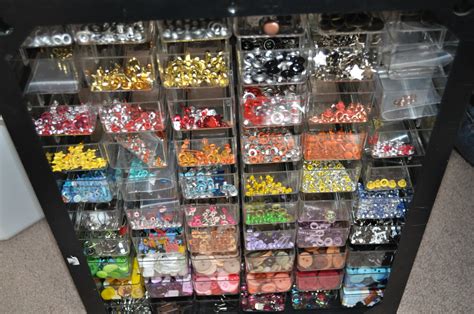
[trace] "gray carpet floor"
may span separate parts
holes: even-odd
[[[474,271],[474,234],[471,229],[474,218],[474,169],[461,158],[457,153],[453,153],[415,263],[399,309],[399,313],[474,313],[474,302],[471,298],[474,293],[473,285]],[[47,224],[43,220],[9,240],[0,242],[0,313],[85,313],[84,309]]]

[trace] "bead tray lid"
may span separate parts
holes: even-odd
[[[218,226],[223,227],[228,225],[230,226],[239,225],[239,209],[238,204],[215,204],[213,205],[186,205],[182,207],[185,213],[186,221],[187,225],[192,228],[197,227],[216,227]]]
[[[349,221],[352,208],[353,204],[353,200],[320,200],[318,201],[307,201],[301,202],[301,206],[300,208],[298,222],[327,222],[332,223],[338,221]]]

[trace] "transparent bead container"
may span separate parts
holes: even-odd
[[[130,23],[113,23],[72,25],[72,30],[74,34],[74,40],[79,45],[132,45],[143,44],[152,40],[155,30],[155,25],[153,21],[135,21]]]
[[[246,281],[249,294],[263,294],[285,292],[289,291],[291,289],[293,282],[293,272],[277,272],[273,273],[246,273]]]
[[[381,161],[376,161],[368,162],[365,166],[362,177],[362,181],[366,190],[369,191],[380,191],[398,189],[404,190],[405,189],[412,189],[413,187],[410,177],[410,174],[407,165],[403,161],[391,160],[383,160]]]
[[[300,170],[290,170],[288,171],[277,171],[248,173],[244,173],[243,175],[244,193],[246,197],[281,195],[288,195],[297,194],[299,191],[299,186]]]
[[[375,104],[375,100],[374,84],[366,81],[358,82],[349,82],[342,84],[332,81],[321,81],[311,78],[312,96],[306,114],[306,121],[309,127],[312,128],[322,125],[335,123],[344,124],[367,123],[371,118]]]
[[[351,161],[304,161],[303,166],[302,177],[301,192],[306,193],[323,193],[346,192],[352,192],[356,190],[361,171],[361,165],[360,161]]]
[[[234,33],[237,38],[237,46],[238,50],[247,51],[257,49],[268,50],[286,48],[300,48],[304,46],[307,26],[307,20],[305,15],[293,15],[291,16],[285,16],[280,19],[268,16],[238,17],[234,19]]]
[[[393,79],[400,79],[408,77],[415,78],[421,78],[428,77],[440,67],[444,67],[453,61],[454,57],[450,52],[442,50],[447,30],[445,27],[435,23],[423,21],[405,21],[401,20],[392,22],[388,24],[387,40],[389,43],[388,51],[384,58],[384,62],[389,72],[389,77]]]
[[[43,148],[45,152],[46,158],[51,166],[53,172],[66,172],[83,171],[104,170],[107,166],[107,160],[103,154],[99,144],[76,144],[74,145],[66,145],[44,146]]]
[[[162,42],[167,44],[176,43],[199,41],[226,40],[232,36],[232,29],[230,19],[226,18],[216,18],[214,19],[197,19],[185,20],[181,19],[175,20],[163,20],[157,21],[159,36]]]
[[[111,168],[125,170],[131,168],[136,160],[146,168],[166,168],[169,160],[167,142],[160,133],[148,132],[143,132],[141,133],[107,135],[103,137],[101,143],[106,157]]]
[[[100,92],[104,93],[117,92],[141,92],[154,90],[157,76],[155,70],[155,61],[150,51],[143,51],[126,49],[125,55],[120,55],[115,51],[108,53],[112,55],[104,56],[105,52],[95,56],[89,55],[85,55],[80,58],[80,62],[87,85],[91,92]]]
[[[183,276],[158,276],[146,279],[145,283],[145,287],[148,294],[151,298],[165,298],[184,297],[193,296],[193,289],[191,277],[191,271],[189,271],[187,275]]]
[[[140,274],[146,278],[160,276],[186,276],[189,272],[188,256],[187,255],[184,235],[177,233],[170,232],[165,235],[150,233],[144,237],[134,237],[133,240],[140,269]]]
[[[173,129],[178,132],[205,131],[224,130],[234,128],[235,122],[235,114],[233,100],[232,98],[213,98],[209,99],[191,99],[179,100],[167,99],[168,106]]]
[[[54,102],[49,106],[35,106],[29,107],[29,112],[32,118],[38,136],[82,136],[91,135],[95,132],[97,117],[97,110],[89,103],[77,105],[73,104],[69,105],[64,103]],[[70,120],[69,113],[73,113],[77,115],[73,120]]]
[[[350,229],[350,214],[352,207],[352,200],[322,200],[318,201],[304,201],[300,209],[298,221],[297,244],[299,248],[320,247],[340,247],[345,245]]]
[[[294,223],[288,223],[284,224],[280,223],[281,224],[271,224],[248,226],[244,229],[245,249],[248,251],[275,250],[288,249],[293,249],[295,246],[295,241],[296,231]]]
[[[344,277],[344,287],[347,288],[385,288],[387,282],[390,275],[391,268],[389,267],[346,267],[346,273]]]
[[[220,274],[239,274],[241,267],[241,258],[240,251],[239,250],[232,252],[217,252],[212,254],[208,254],[192,253],[190,257],[193,271],[194,274],[201,276],[207,276],[211,278]]]
[[[308,88],[308,84],[301,84],[299,85],[260,86],[240,87],[240,93],[239,97],[240,101],[240,113],[243,126],[245,128],[279,127],[286,126],[298,126],[302,124],[304,120],[304,114],[306,110],[309,99]]]
[[[323,247],[321,248],[303,248],[305,249],[298,248],[297,253],[297,269],[300,271],[310,271],[333,270],[343,269],[346,263],[347,251],[345,247]]]
[[[324,270],[322,271],[307,271],[303,272],[297,271],[295,275],[296,279],[296,288],[300,291],[307,291],[330,290],[335,290],[340,288],[343,280],[344,274],[344,270]]]
[[[310,73],[309,56],[309,51],[305,49],[280,49],[276,50],[270,50],[240,51],[237,55],[240,83],[244,86],[286,85],[298,84],[302,84],[306,83]]]
[[[373,306],[378,303],[381,302],[384,294],[384,289],[373,289],[369,288],[353,289],[344,287],[340,290],[341,300],[342,306],[350,308],[354,307],[361,304],[364,306],[369,307]]]
[[[113,100],[111,101],[102,103],[99,108],[99,115],[104,131],[110,134],[116,134],[165,131],[166,125],[165,123],[166,111],[161,100],[146,102],[141,102]]]
[[[129,256],[125,256],[123,257],[88,257],[87,262],[92,276],[103,279],[109,278],[114,279],[122,279],[130,277],[132,266],[132,258]]]
[[[111,201],[116,194],[116,185],[112,176],[107,172],[99,170],[100,171],[80,172],[70,172],[65,179],[59,180],[57,182],[64,203],[107,203]]]
[[[176,149],[176,155],[179,167],[193,167],[208,166],[231,165],[235,164],[237,159],[236,156],[236,145],[234,137],[229,137],[227,138],[211,138],[195,139],[175,140],[174,142]]]
[[[162,229],[183,227],[183,212],[180,210],[179,201],[157,202],[129,201],[131,202],[125,202],[125,210],[128,221],[132,230],[155,229]]]
[[[245,254],[245,261],[246,269],[247,273],[257,273],[280,272],[288,272],[293,270],[293,266],[295,257],[294,249],[288,249],[286,250],[273,250],[263,251],[249,252]]]
[[[145,295],[145,290],[143,280],[138,271],[138,264],[136,259],[134,259],[132,269],[132,273],[128,278],[124,279],[106,279],[102,282],[97,282],[98,289],[100,293],[101,298],[105,301],[115,300],[134,299],[142,299]]]
[[[193,274],[192,280],[195,294],[198,296],[209,296],[230,295],[234,295],[239,293],[240,289],[240,274],[219,274],[211,276],[212,277]]]
[[[182,195],[186,200],[207,199],[212,199],[216,198],[219,199],[237,197],[239,189],[238,184],[239,182],[237,173],[233,173],[230,169],[216,168],[191,168],[186,171],[179,173],[179,179]]]
[[[279,223],[292,223],[296,221],[299,203],[297,202],[289,202],[277,202],[273,203],[265,202],[245,202],[243,205],[244,223],[247,225],[276,224]]]
[[[52,26],[41,26],[35,27],[31,33],[27,36],[22,44],[22,47],[27,48],[35,48],[54,47],[69,46],[73,44],[73,37],[71,31],[68,26],[58,25]]]

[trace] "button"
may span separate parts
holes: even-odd
[[[320,270],[329,268],[330,266],[331,268],[332,260],[332,256],[328,254],[323,254],[325,255],[315,255],[314,258],[314,269]]]
[[[338,289],[341,283],[341,278],[340,272],[336,271],[322,271],[318,273],[319,280],[321,287],[320,289],[327,290],[329,290]]]
[[[290,257],[288,253],[283,251],[280,251],[276,253],[276,263],[281,266],[284,267],[286,267],[290,262]]]
[[[280,273],[274,276],[276,277],[273,280],[278,290],[276,291],[283,292],[287,291],[291,288],[292,282],[290,275],[286,273]]]
[[[210,278],[203,276],[196,276],[193,281],[194,287],[196,294],[203,295],[209,295],[212,293],[211,290],[212,283]]]
[[[303,268],[305,269],[310,268],[313,262],[313,259],[310,253],[304,252],[303,252],[299,254],[298,259],[298,265]]]
[[[263,26],[263,30],[266,35],[274,35],[278,34],[280,28],[278,22],[271,20],[266,22],[265,23]]]
[[[240,272],[240,261],[237,259],[225,259],[224,262],[223,268],[227,273],[231,274],[235,274]]]
[[[210,275],[217,271],[217,266],[212,259],[214,257],[210,256],[199,255],[192,258],[192,264],[196,273],[204,274],[206,275]]]
[[[345,254],[341,253],[340,255],[339,253],[332,256],[332,262],[333,268],[340,269],[341,269],[344,267],[345,261]]]

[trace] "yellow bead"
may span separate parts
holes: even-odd
[[[400,188],[405,188],[407,185],[407,181],[404,179],[400,179],[397,183]]]

